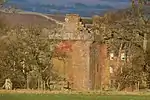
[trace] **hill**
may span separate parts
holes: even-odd
[[[0,12],[0,18],[4,19],[6,24],[11,27],[18,26],[20,26],[21,25],[26,27],[31,26],[40,26],[42,28],[48,28],[53,27],[57,25],[56,21],[58,20],[56,19],[60,19],[60,18],[54,15],[45,16],[47,15],[45,15],[41,16],[43,15],[38,15],[38,13],[36,14],[32,13],[34,14],[30,13],[21,13],[23,14],[19,13],[10,13]]]

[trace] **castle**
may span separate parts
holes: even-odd
[[[123,18],[123,16],[118,16],[114,14],[113,16],[109,16],[112,15],[108,13],[104,16],[104,17],[96,16],[93,17],[93,23],[89,25],[83,23],[83,22],[81,18],[78,14],[67,14],[65,17],[65,21],[62,26],[58,28],[56,34],[52,34],[50,30],[45,30],[45,28],[43,29],[43,33],[49,34],[49,38],[52,39],[61,41],[59,42],[55,51],[57,55],[52,58],[52,61],[54,66],[54,70],[56,70],[64,79],[64,81],[66,81],[69,88],[76,90],[93,90],[108,89],[111,83],[112,79],[112,75],[114,68],[110,65],[113,60],[111,62],[109,56],[108,49],[109,45],[107,45],[107,43],[102,42],[101,39],[103,38],[102,33],[99,32],[95,30],[92,30],[93,27],[98,26],[98,28],[102,28],[104,32],[107,26],[107,25],[103,23],[103,21],[107,21],[110,19],[104,19],[106,15],[107,18],[113,17],[117,20],[119,20],[119,18]],[[34,16],[30,16],[31,18],[35,19]],[[49,22],[48,22],[50,24],[54,24]],[[45,18],[44,16],[44,20],[46,20]],[[46,26],[50,26],[48,25],[46,24]],[[36,19],[35,22],[37,22]]]
[[[57,53],[64,53],[67,57],[63,59],[63,61],[57,58],[53,58],[53,62],[55,69],[63,75],[68,82],[70,86],[68,86],[72,89],[77,90],[89,90],[104,89],[108,89],[110,82],[110,72],[108,56],[107,49],[107,44],[103,43],[100,42],[98,36],[95,35],[97,34],[93,32],[88,29],[83,23],[79,15],[75,14],[67,14],[65,18],[64,26],[62,27],[61,34],[57,35],[50,35],[50,38],[54,39],[61,39],[61,41],[57,49]],[[96,20],[94,20],[92,25],[96,24]],[[96,19],[95,16],[94,19]]]

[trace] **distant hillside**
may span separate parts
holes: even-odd
[[[90,5],[86,5],[81,3],[77,3],[62,5],[47,4],[31,3],[27,1],[29,0],[12,0],[8,1],[5,5],[6,6],[14,5],[20,9],[27,11],[40,12],[40,13],[53,14],[61,14],[65,15],[66,14],[73,13],[80,14],[80,16],[89,17],[90,17],[96,14],[102,14],[107,11],[112,10],[116,10],[117,7],[118,10],[118,8],[117,6],[116,8],[109,5],[105,4]]]
[[[64,22],[65,20],[65,15],[52,14],[45,14],[48,16],[59,21]]]
[[[23,26],[28,27],[32,25],[33,26],[40,26],[42,29],[42,27],[45,28],[43,27],[49,28],[55,26],[56,24],[54,21],[48,20],[47,19],[40,16],[34,15],[30,15],[26,14],[25,16],[25,14],[23,15],[15,13],[16,14],[10,13],[6,13],[0,12],[0,18],[2,18],[6,21],[4,22],[11,27],[23,25]]]

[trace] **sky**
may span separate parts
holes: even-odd
[[[117,6],[115,5],[121,5],[119,6],[124,5],[128,5],[130,0],[27,0],[33,3],[38,3],[36,2],[43,4],[65,4],[74,3],[79,2],[77,3],[82,3],[90,5],[97,4],[102,4],[113,5]]]

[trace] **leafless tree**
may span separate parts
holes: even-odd
[[[52,66],[51,60],[54,51],[55,45],[57,42],[57,41],[49,39],[47,35],[43,35],[41,29],[39,28],[31,27],[28,29],[26,29],[22,27],[16,27],[18,28],[14,28],[14,30],[8,33],[5,37],[5,39],[1,40],[0,55],[1,53],[0,60],[1,70],[2,72],[7,71],[3,75],[1,71],[1,73],[1,81],[8,77],[12,78],[14,82],[16,82],[20,81],[21,83],[18,84],[22,84],[23,84],[27,86],[27,88],[33,88],[37,89],[43,88],[43,82],[46,82],[49,78],[50,77],[55,78],[55,80],[57,80],[59,76],[59,75],[52,70],[53,64]],[[21,85],[21,88],[24,88],[23,85]],[[27,84],[26,82],[27,80]]]
[[[148,66],[148,54],[147,47],[144,47],[144,45],[147,46],[147,42],[146,44],[147,38],[147,34],[150,34],[150,28],[149,23],[150,25],[148,18],[145,17],[142,8],[144,3],[140,0],[137,2],[140,2],[136,6],[134,0],[132,0],[132,9],[128,9],[128,10],[115,13],[109,13],[107,14],[103,17],[99,17],[97,23],[99,24],[95,24],[94,29],[97,32],[96,37],[100,37],[99,40],[108,44],[109,46],[108,50],[111,52],[113,51],[118,58],[117,62],[119,62],[120,58],[121,51],[124,50],[126,54],[126,60],[131,60],[128,62],[125,61],[123,65],[119,65],[121,64],[117,63],[116,68],[122,68],[115,71],[120,73],[116,74],[117,82],[120,82],[121,86],[120,89],[122,89],[126,87],[132,86],[138,83],[142,84],[143,82],[148,81],[146,77],[147,77]],[[146,42],[145,40],[146,37]],[[147,66],[146,68],[144,67]],[[120,70],[122,71],[117,71]],[[146,72],[144,71],[147,70]]]

